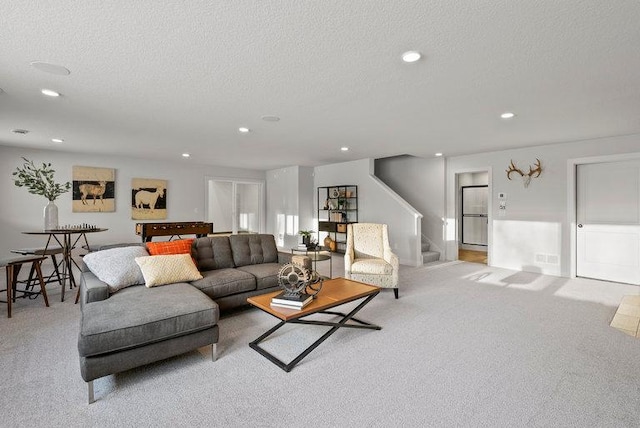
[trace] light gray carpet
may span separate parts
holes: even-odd
[[[206,349],[96,381],[96,404],[86,405],[86,386],[79,374],[76,340],[79,310],[71,298],[61,304],[57,287],[50,287],[51,308],[45,308],[42,299],[17,302],[13,318],[8,321],[3,303],[0,324],[0,425],[9,427],[106,426],[224,426],[333,427],[458,426],[482,427],[545,426],[640,426],[640,341],[608,326],[622,295],[639,293],[637,287],[586,280],[572,280],[504,270],[468,263],[456,263],[417,268],[401,267],[401,298],[395,301],[391,292],[380,293],[359,315],[384,327],[381,331],[340,330],[307,357],[290,373],[286,373],[249,348],[247,343],[275,324],[275,319],[255,309],[239,312],[220,320],[219,361],[212,362]],[[284,359],[292,357],[325,330],[316,326],[292,326],[264,344]]]

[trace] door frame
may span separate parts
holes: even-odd
[[[577,234],[576,230],[577,224],[577,184],[577,169],[578,165],[592,164],[597,163],[610,163],[628,160],[640,159],[640,152],[636,153],[630,153],[611,155],[603,155],[570,159],[567,160],[567,209],[568,217],[567,222],[570,234],[569,243],[570,248],[569,252],[570,256],[570,278],[577,278]]]

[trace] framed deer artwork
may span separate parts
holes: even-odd
[[[132,219],[137,220],[161,220],[167,218],[167,180],[155,179],[133,178],[132,181],[131,204],[132,210]]]
[[[72,209],[73,212],[115,212],[115,169],[109,168],[90,167],[80,166],[72,166],[72,178],[73,182],[72,190],[73,194]]]

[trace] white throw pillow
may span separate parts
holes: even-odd
[[[173,255],[162,255],[139,257],[135,259],[141,270],[147,287],[198,280],[203,278],[194,263],[190,254],[177,254]]]
[[[136,257],[148,256],[147,250],[142,246],[130,246],[97,251],[86,254],[82,259],[85,264],[99,279],[107,284],[111,294],[123,288],[133,285],[140,284],[144,284],[145,280],[139,267],[135,261]]]

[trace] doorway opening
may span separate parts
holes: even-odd
[[[482,172],[462,173],[457,175],[459,199],[458,218],[459,229],[458,234],[458,260],[486,264],[489,244],[489,197],[488,172]]]
[[[260,181],[242,181],[227,179],[221,179],[207,178],[207,185],[206,222],[213,222],[213,234],[261,233],[264,229],[263,207],[264,203],[264,184]]]

